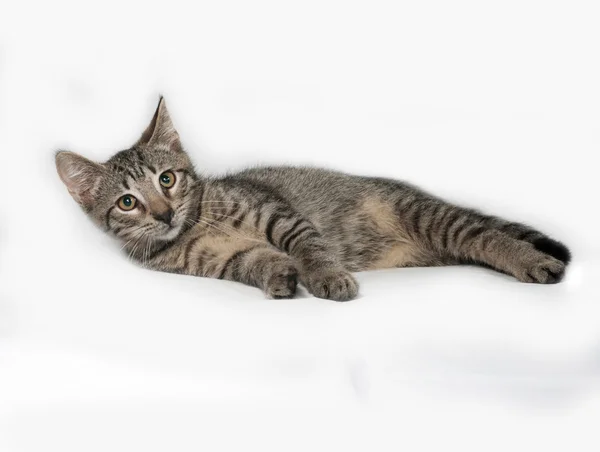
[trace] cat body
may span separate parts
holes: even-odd
[[[350,272],[395,267],[452,265],[462,263],[480,264],[511,275],[524,282],[555,283],[563,277],[571,255],[565,246],[532,228],[448,203],[409,184],[389,179],[357,176],[310,167],[272,167],[252,168],[220,178],[200,177],[182,147],[162,98],[151,122],[134,147],[118,153],[103,164],[94,163],[74,153],[63,151],[56,154],[57,171],[72,195],[97,224],[122,241],[127,252],[143,265],[155,270],[232,280],[261,288],[269,298],[288,298],[293,296],[299,281],[316,297],[345,301],[357,296],[358,286]]]

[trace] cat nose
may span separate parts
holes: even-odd
[[[161,221],[167,224],[168,225],[170,225],[174,214],[173,210],[170,208],[167,209],[162,211],[156,212],[155,211],[152,215],[156,220]]]

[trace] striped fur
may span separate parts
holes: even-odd
[[[162,98],[151,123],[132,148],[119,152],[103,164],[94,163],[76,154],[63,151],[56,155],[58,173],[74,198],[99,225],[122,241],[124,249],[143,265],[156,270],[236,281],[261,288],[270,298],[288,298],[294,295],[298,280],[316,297],[345,301],[357,296],[358,286],[350,272],[390,267],[433,266],[470,263],[483,265],[511,275],[523,282],[554,283],[563,277],[571,255],[564,245],[525,225],[508,221],[448,203],[415,187],[399,181],[355,176],[315,168],[277,167],[254,168],[221,178],[199,177],[183,149]],[[134,196],[138,201],[133,211],[122,211],[117,201],[124,195]],[[167,170],[174,174],[176,181],[170,189],[160,186],[160,179]]]

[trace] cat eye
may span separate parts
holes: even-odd
[[[131,195],[123,195],[118,201],[118,205],[121,210],[125,211],[129,211],[133,210],[136,206],[137,202],[137,199]]]
[[[174,173],[170,171],[165,171],[167,172],[162,173],[159,178],[160,185],[166,188],[172,188],[175,183],[176,179]]]

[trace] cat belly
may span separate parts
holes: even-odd
[[[410,266],[413,266],[417,264],[419,253],[415,246],[410,243],[403,242],[393,245],[388,249],[383,251],[380,257],[369,265],[367,269],[370,270]]]

